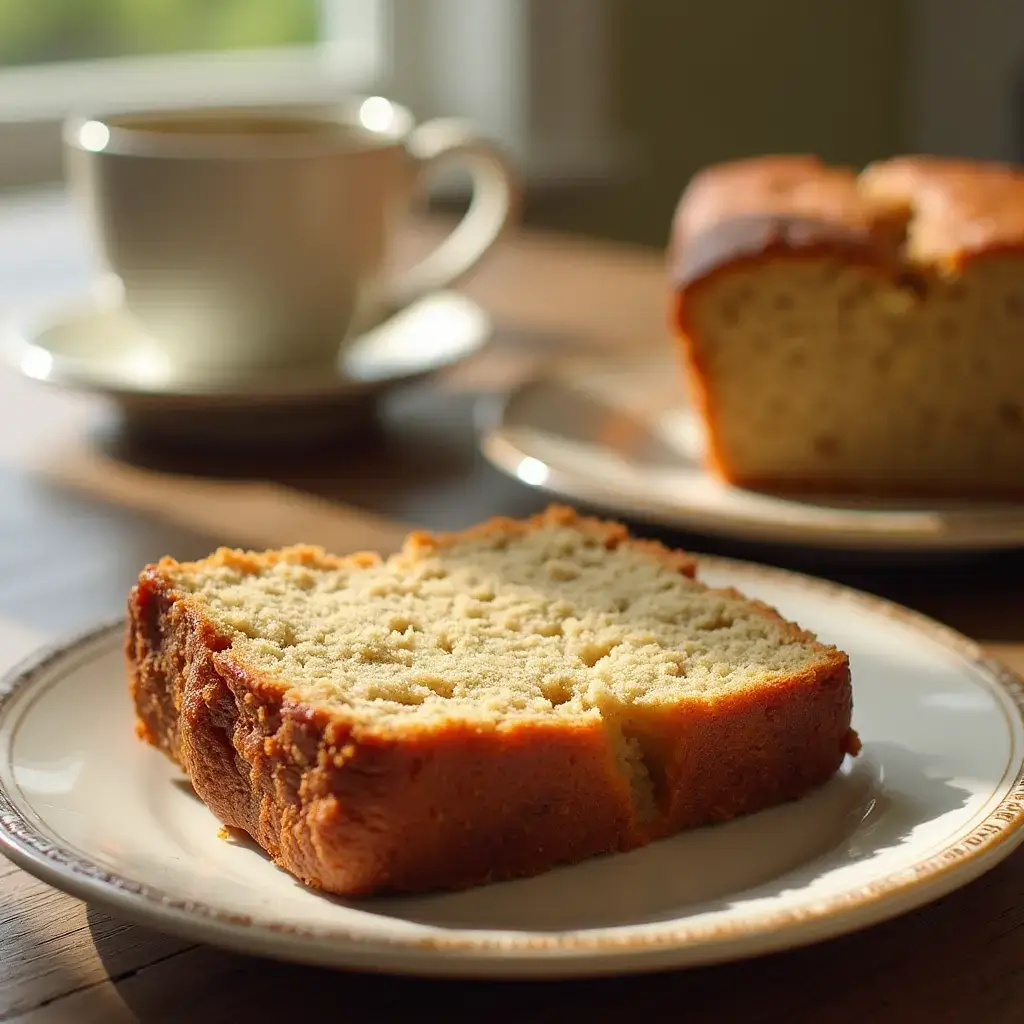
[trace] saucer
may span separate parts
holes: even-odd
[[[333,364],[217,377],[180,369],[122,306],[93,301],[60,310],[43,319],[12,327],[0,343],[0,360],[30,379],[69,389],[100,394],[114,405],[127,432],[158,440],[239,442],[307,440],[313,436],[341,433],[371,416],[377,400],[396,387],[419,382],[479,351],[493,331],[490,318],[478,305],[460,293],[443,290],[419,300],[365,334],[339,354]]]

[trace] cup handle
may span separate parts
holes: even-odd
[[[520,200],[520,186],[513,168],[497,147],[475,135],[469,123],[459,119],[439,118],[425,122],[413,130],[407,147],[416,165],[415,180],[420,183],[428,173],[444,166],[463,165],[470,171],[473,185],[471,202],[465,216],[438,246],[418,263],[402,273],[392,290],[392,304],[399,309],[434,291],[452,286],[464,277],[495,243],[518,209]]]

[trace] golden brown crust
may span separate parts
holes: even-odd
[[[800,797],[835,773],[844,753],[857,754],[860,740],[849,728],[852,703],[849,669],[845,666],[831,673],[791,678],[785,686],[766,687],[753,695],[731,695],[712,703],[678,705],[670,715],[653,715],[639,726],[636,736],[648,765],[658,769],[652,780],[661,816],[655,828],[661,836],[711,821],[723,821]]]
[[[825,221],[858,233],[869,230],[872,223],[871,209],[857,192],[855,172],[847,168],[829,167],[813,156],[801,155],[792,156],[774,155],[735,161],[706,168],[692,179],[675,213],[674,233],[678,242],[685,243],[724,221],[752,215],[769,215],[802,218]]]
[[[674,288],[684,290],[719,269],[743,260],[816,254],[875,263],[891,274],[937,270],[948,272],[970,259],[1024,248],[1024,171],[1004,164],[911,156],[872,163],[859,174],[846,167],[832,167],[811,156],[767,156],[711,166],[694,177],[684,192],[675,212],[669,249],[670,275]]]
[[[924,156],[906,156],[869,165],[858,178],[858,190],[867,202],[892,206],[901,204],[913,212],[907,242],[906,258],[912,264],[925,267],[932,265],[952,270],[969,258],[1024,247],[1024,173],[1019,168],[997,163],[942,159]]]
[[[845,754],[859,745],[850,727],[852,696],[846,655],[822,646],[821,670],[719,699],[685,703],[638,717],[634,736],[651,772],[657,811],[653,819],[638,815],[630,788],[601,720],[524,719],[488,727],[444,723],[395,733],[346,721],[341,715],[300,703],[282,682],[256,675],[232,658],[230,643],[172,583],[176,563],[166,560],[143,571],[130,596],[127,653],[139,734],[182,766],[198,794],[224,824],[246,831],[286,869],[310,885],[347,895],[462,887],[490,880],[534,874],[564,862],[631,848],[685,827],[744,814],[802,795],[832,776]],[[688,576],[695,570],[692,557],[631,538],[622,526],[576,516],[571,510],[555,507],[529,521],[492,520],[469,534],[519,533],[556,521],[600,536],[607,545],[638,544]],[[340,562],[314,548],[294,548],[267,555],[220,550],[213,558],[254,571],[271,559],[307,559],[326,565]],[[406,545],[410,552],[451,543],[457,535],[412,534]],[[783,621],[764,605],[761,613]],[[789,623],[794,636],[807,636]]]
[[[893,263],[909,212],[901,199],[868,198],[860,191],[855,173],[848,168],[830,167],[811,156],[767,156],[713,166],[695,176],[685,191],[675,213],[669,253],[670,273],[675,288],[683,288],[736,261],[790,255],[823,254],[883,265]]]

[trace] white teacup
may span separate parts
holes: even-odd
[[[392,311],[462,278],[492,245],[518,205],[515,178],[502,154],[459,120],[434,120],[416,127],[408,110],[375,96],[337,108],[213,109],[131,112],[74,119],[65,128],[67,168],[72,190],[82,199],[104,264],[120,279],[127,308],[182,371],[232,374],[332,362],[343,346]],[[436,250],[396,280],[389,276],[391,244],[425,171],[441,164],[463,164],[473,176],[474,196],[466,216]]]

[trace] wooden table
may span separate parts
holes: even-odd
[[[539,496],[491,471],[476,454],[470,422],[473,398],[529,371],[538,361],[577,349],[664,343],[662,274],[658,255],[563,238],[527,236],[508,239],[466,288],[493,313],[501,329],[492,349],[436,386],[396,399],[378,427],[361,435],[357,445],[336,446],[282,463],[136,450],[103,429],[103,409],[89,399],[39,388],[0,373],[0,661],[8,662],[38,641],[118,610],[140,564],[163,553],[196,557],[218,543],[263,546],[304,539],[338,549],[394,545],[407,523],[456,528],[492,513],[528,513],[543,504]],[[868,931],[808,949],[720,967],[634,978],[558,983],[444,982],[361,975],[259,961],[164,936],[111,918],[43,885],[0,859],[0,1020],[73,1022],[277,1020],[287,1013],[345,1015],[359,1009],[376,1019],[517,1020],[693,1020],[900,1024],[914,1020],[1024,1022],[1024,855],[1018,854],[976,883],[927,908]],[[913,605],[973,635],[1018,669],[1024,669],[1024,557],[1017,555],[915,567],[837,565],[799,552],[741,550],[765,560],[807,567]],[[83,285],[89,262],[76,227],[59,202],[0,207],[0,306],[49,300]],[[693,547],[736,553],[736,549],[697,538],[672,537]]]

